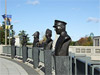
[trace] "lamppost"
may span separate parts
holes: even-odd
[[[1,43],[1,33],[2,33],[0,29],[0,45]]]
[[[5,17],[6,15],[5,22],[5,45],[7,45],[7,31],[6,27],[7,23],[6,24],[7,20],[7,1],[5,0]]]

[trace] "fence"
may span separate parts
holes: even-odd
[[[100,59],[100,46],[71,46],[69,47],[70,49],[69,48],[70,52],[75,54],[76,55],[85,55],[92,58],[90,59],[93,60],[100,60],[99,57]]]
[[[39,62],[43,63],[45,66],[44,65],[45,69],[45,75],[49,75],[48,74],[52,75],[52,69],[56,71],[55,74],[58,75],[63,73],[67,75],[81,75],[79,74],[84,75],[100,75],[100,61],[92,61],[90,56],[89,58],[87,54],[89,53],[91,57],[93,55],[91,54],[95,55],[94,52],[95,54],[97,49],[98,53],[100,51],[98,51],[100,48],[92,48],[91,50],[89,46],[88,48],[84,47],[80,48],[78,47],[74,48],[76,47],[70,47],[70,55],[68,58],[67,56],[63,57],[64,56],[57,57],[52,55],[52,50],[44,50],[41,48],[35,48],[35,49],[31,47],[27,47],[27,52],[29,53],[26,53],[28,57],[25,57],[30,59],[33,60],[33,64],[34,68],[38,68],[38,66]],[[3,53],[1,54],[7,55],[11,55],[11,46],[3,46]],[[23,56],[22,47],[16,47],[16,57],[19,57],[23,59]],[[87,49],[88,51],[85,50]],[[84,53],[87,52],[86,54]],[[95,51],[93,51],[94,49]],[[25,53],[24,54],[25,56]]]

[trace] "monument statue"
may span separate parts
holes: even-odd
[[[16,48],[15,43],[15,39],[16,38],[12,37],[11,42],[11,58],[13,59],[15,57],[16,53]]]
[[[32,35],[34,36],[33,47],[39,47],[39,32],[37,31]]]
[[[57,34],[60,35],[56,43],[55,50],[55,56],[68,56],[69,55],[69,51],[68,48],[69,50],[69,45],[71,41],[71,39],[69,35],[67,34],[66,29],[66,25],[67,23],[62,21],[56,20],[55,19],[55,23],[53,27],[54,27]]]
[[[15,45],[15,38],[13,36],[11,40],[11,45]]]
[[[27,43],[27,35],[23,35],[22,38],[23,38],[22,41],[22,52],[23,62],[25,62],[27,60],[28,56],[28,49],[26,45]]]
[[[26,46],[27,42],[27,35],[23,35],[23,37],[22,46]]]
[[[49,29],[47,29],[45,33],[46,41],[44,43],[44,49],[47,50],[51,50],[52,48],[52,46],[53,40],[51,39],[52,35],[52,31]]]

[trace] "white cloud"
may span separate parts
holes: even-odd
[[[16,20],[13,22],[14,24],[19,23],[19,22],[20,21]]]
[[[89,17],[87,20],[87,22],[93,22],[97,23],[100,22],[100,19],[99,18]]]
[[[40,4],[41,3],[37,0],[31,1],[33,0],[28,0],[27,3],[27,4],[36,5]]]

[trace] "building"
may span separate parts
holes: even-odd
[[[93,46],[100,46],[100,36],[94,36],[93,39]]]
[[[15,44],[16,46],[20,46],[21,45],[20,42],[20,37],[19,36],[15,36]]]

